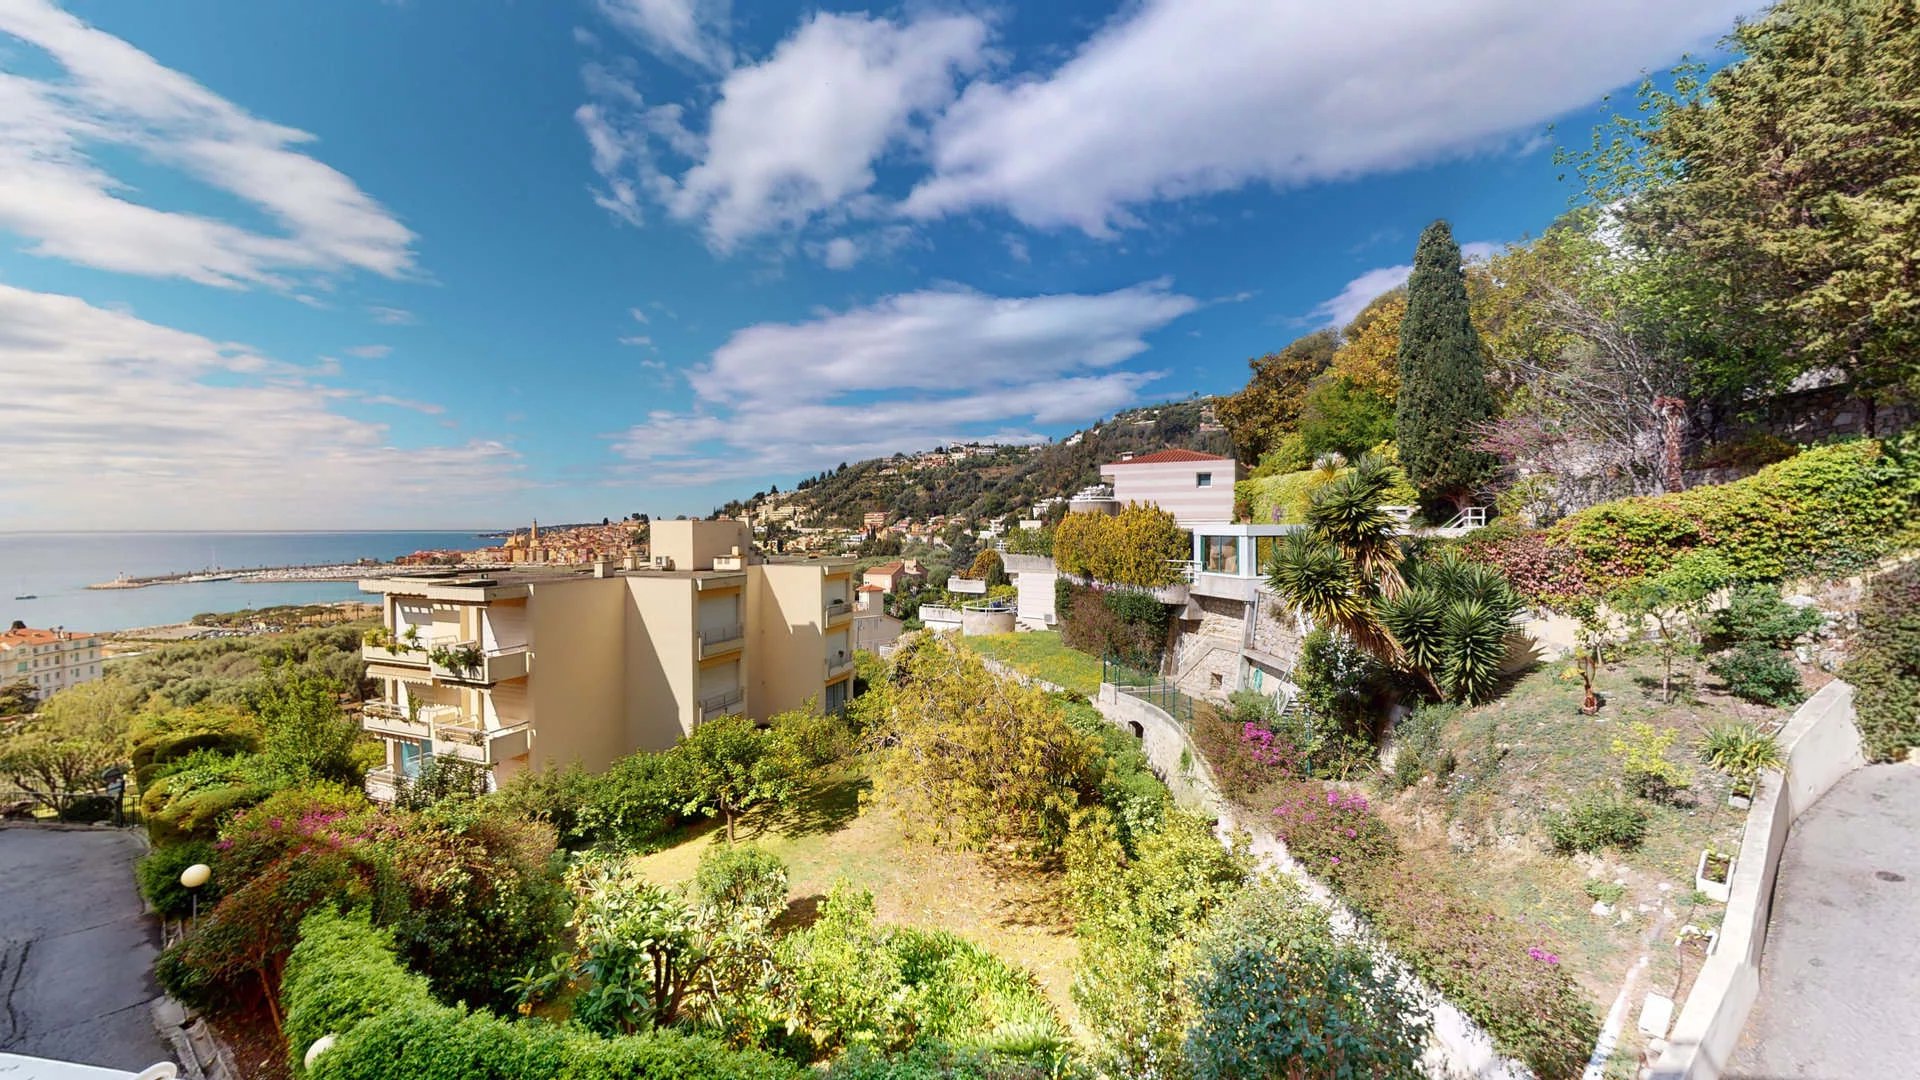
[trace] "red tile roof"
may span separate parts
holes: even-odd
[[[1110,468],[1129,465],[1217,461],[1231,461],[1227,457],[1178,448],[1172,448],[1132,458],[1128,460],[1108,463],[1105,467]]]
[[[868,584],[864,584],[858,587],[857,592],[875,592],[884,593],[886,590],[880,586]]]
[[[48,644],[63,640],[91,638],[92,634],[81,632],[60,632],[44,629],[27,628],[19,630],[10,630],[0,633],[0,648],[11,648],[21,646]]]

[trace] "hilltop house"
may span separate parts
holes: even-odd
[[[1100,473],[1102,480],[1112,485],[1112,499],[1119,507],[1131,503],[1151,504],[1171,513],[1182,528],[1190,529],[1201,523],[1221,523],[1233,521],[1234,485],[1240,479],[1238,462],[1232,458],[1175,448],[1139,456],[1125,455],[1121,460],[1102,466]]]
[[[862,584],[876,586],[886,593],[898,592],[906,584],[920,585],[926,581],[926,572],[915,559],[893,561],[870,568],[862,576]]]

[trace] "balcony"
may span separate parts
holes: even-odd
[[[472,666],[456,667],[452,662],[457,656],[443,656],[440,660],[428,659],[431,672],[438,679],[454,683],[489,685],[502,681],[524,677],[529,673],[530,657],[528,646],[524,644],[497,647],[491,650],[480,650],[474,641],[448,642],[444,646],[458,654],[460,650],[468,650],[462,658],[475,660]]]
[[[362,661],[369,663],[394,664],[421,667],[428,665],[428,647],[412,648],[396,643],[391,650],[385,645],[362,643],[361,650]]]
[[[841,650],[827,657],[825,663],[825,680],[829,682],[835,681],[853,670],[854,664],[851,655]]]
[[[844,623],[851,617],[853,609],[850,601],[845,597],[832,597],[825,602],[825,623],[830,628]]]
[[[393,702],[369,702],[364,706],[362,714],[362,726],[366,731],[381,736],[422,740],[430,739],[432,732],[431,725],[426,721],[409,715],[408,711]]]
[[[397,775],[393,770],[386,768],[369,770],[365,777],[364,785],[369,798],[379,802],[390,803],[396,799],[400,787]]]
[[[744,700],[744,688],[736,687],[729,690],[715,692],[701,697],[698,704],[699,720],[703,722],[717,717],[739,713]]]
[[[524,721],[497,728],[487,728],[477,719],[461,714],[451,707],[436,707],[435,712],[454,719],[436,719],[433,723],[433,753],[437,756],[448,756],[487,766],[526,754],[530,747],[530,722]],[[423,709],[422,716],[430,711]]]
[[[699,658],[703,660],[716,656],[738,651],[744,645],[744,626],[740,624],[704,629],[700,631],[700,649]]]

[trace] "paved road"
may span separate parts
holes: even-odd
[[[156,929],[143,914],[130,867],[143,851],[135,835],[115,830],[57,830],[17,827],[0,829],[0,1051],[135,1071],[172,1057],[151,1022],[148,1004],[159,992],[150,975],[156,951]]]
[[[1920,952],[1916,952],[1916,928],[1920,928],[1920,766],[1887,765],[1861,769],[1847,776],[1795,823],[1783,855],[1763,962],[1761,995],[1726,1074],[1735,1080],[1807,1080],[1915,1076],[1920,1056]]]

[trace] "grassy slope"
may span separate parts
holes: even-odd
[[[1687,922],[1711,928],[1720,919],[1721,905],[1691,902],[1695,862],[1704,846],[1734,850],[1741,835],[1745,812],[1727,806],[1728,781],[1699,762],[1693,743],[1708,727],[1732,719],[1771,723],[1784,720],[1789,712],[1743,703],[1720,694],[1700,671],[1701,683],[1688,685],[1676,670],[1676,701],[1660,702],[1658,658],[1637,655],[1607,667],[1596,683],[1606,702],[1597,718],[1579,715],[1580,683],[1561,679],[1558,667],[1536,671],[1520,679],[1506,696],[1462,715],[1445,735],[1460,764],[1444,791],[1429,781],[1385,802],[1386,813],[1409,843],[1445,861],[1472,892],[1517,920],[1542,926],[1600,1011],[1607,1009],[1632,964],[1644,953],[1651,961],[1641,988],[1667,993],[1697,970],[1697,957],[1681,964],[1672,942]],[[1668,755],[1691,775],[1690,805],[1668,806],[1640,801],[1651,815],[1648,839],[1638,850],[1568,858],[1551,853],[1542,824],[1544,815],[1584,791],[1617,783],[1621,770],[1611,741],[1634,720],[1681,731]],[[1624,882],[1628,891],[1612,917],[1595,916],[1583,885],[1592,879]]]
[[[880,922],[949,930],[1033,972],[1069,1024],[1075,1016],[1067,993],[1076,947],[1054,876],[989,865],[980,857],[908,842],[886,812],[861,809],[860,796],[867,784],[858,766],[830,769],[787,813],[746,815],[738,825],[739,838],[757,843],[784,860],[790,872],[790,920],[806,920],[836,880],[844,879],[873,891]],[[691,880],[702,851],[725,836],[716,824],[692,829],[673,845],[640,860],[650,879],[670,884]]]
[[[1098,692],[1101,676],[1101,663],[1097,658],[1065,646],[1056,630],[964,637],[960,639],[964,644],[985,656],[995,659],[1027,674],[1092,697]]]

